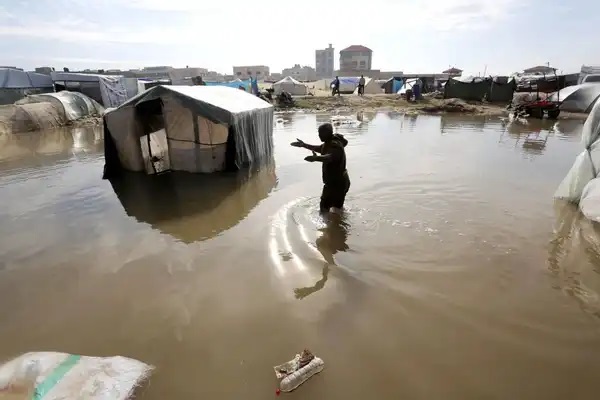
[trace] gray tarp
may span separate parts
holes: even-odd
[[[581,112],[583,113],[590,112],[600,95],[600,83],[587,83],[589,84],[584,84],[566,87],[548,98],[552,101],[561,101],[561,110],[572,112]]]
[[[20,89],[43,88],[52,88],[53,86],[52,78],[47,75],[40,74],[33,72],[27,72],[11,68],[0,68],[0,88],[7,89]]]
[[[465,100],[480,101],[484,99],[491,102],[500,102],[511,103],[516,85],[514,80],[509,80],[504,77],[496,77],[494,78],[463,78],[459,79],[451,78],[446,84],[444,88],[444,99],[455,98]]]
[[[20,104],[45,103],[51,103],[63,116],[68,122],[92,115],[101,115],[104,110],[102,106],[92,99],[79,92],[61,91],[62,92],[40,94],[28,96],[17,103]]]

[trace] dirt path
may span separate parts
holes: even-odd
[[[327,112],[352,113],[360,111],[368,112],[387,111],[395,111],[410,114],[433,114],[456,113],[478,115],[501,116],[508,115],[507,105],[467,101],[456,99],[439,99],[427,97],[417,102],[408,102],[394,94],[386,95],[378,94],[361,97],[354,95],[343,95],[339,97],[325,96],[307,96],[295,99],[296,104],[295,109],[316,112]],[[560,118],[587,118],[586,114],[563,113]]]

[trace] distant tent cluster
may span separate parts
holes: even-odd
[[[33,72],[27,72],[12,68],[0,68],[0,105],[12,104],[27,95],[34,94],[53,92],[54,88],[52,79],[50,76]]]
[[[462,77],[460,78],[450,78],[446,83],[444,87],[444,98],[456,98],[469,101],[480,101],[485,100],[491,102],[502,102],[509,103],[512,101],[516,86],[515,80],[507,77],[488,77],[484,78],[476,77]]]

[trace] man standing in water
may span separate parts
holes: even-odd
[[[324,184],[320,201],[320,211],[324,213],[334,209],[333,212],[340,212],[343,208],[346,195],[350,187],[350,181],[348,173],[346,169],[346,157],[344,148],[348,142],[342,135],[333,133],[333,127],[330,123],[326,123],[319,126],[318,130],[319,138],[323,143],[320,145],[312,145],[305,143],[299,139],[295,142],[291,143],[292,146],[305,148],[312,151],[320,153],[321,155],[314,154],[305,158],[306,161],[313,162],[322,162],[322,178]]]

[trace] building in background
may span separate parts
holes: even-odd
[[[320,50],[316,50],[315,55],[315,60],[316,78],[320,79],[327,78],[332,78],[334,75],[334,49],[330,43],[328,48]]]
[[[251,77],[260,80],[264,79],[270,75],[270,71],[268,66],[259,65],[257,66],[233,66],[233,75],[237,78],[244,80]]]
[[[372,50],[362,45],[352,45],[340,51],[340,66],[339,70],[342,75],[358,75],[363,74],[368,75],[372,68]]]
[[[449,68],[441,73],[446,74],[450,77],[457,77],[462,75],[463,70],[453,67]]]
[[[295,64],[292,68],[283,69],[281,75],[284,77],[290,76],[297,80],[306,82],[310,81],[314,81],[317,79],[317,75],[315,69],[311,67],[307,66],[300,66],[299,64]]]
[[[525,69],[522,71],[526,74],[554,74],[557,69],[549,66],[550,65],[545,65],[547,66],[537,66]]]

